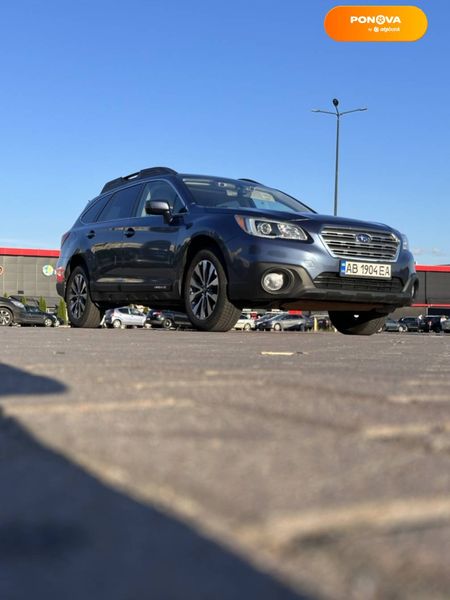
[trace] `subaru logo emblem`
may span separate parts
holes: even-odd
[[[356,239],[358,242],[366,244],[371,242],[372,241],[372,237],[369,234],[365,233],[360,233],[356,235]]]

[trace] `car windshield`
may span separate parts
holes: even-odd
[[[215,177],[184,176],[183,180],[193,196],[196,204],[205,207],[237,209],[245,208],[294,213],[310,213],[314,211],[296,199],[282,192],[253,182],[241,180],[223,179]]]

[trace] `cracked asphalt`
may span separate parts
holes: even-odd
[[[450,335],[384,333],[367,338],[328,333],[235,332],[213,334],[190,331],[37,329],[0,328],[0,596],[1,600],[43,599],[48,600],[229,599],[448,599],[450,595]]]

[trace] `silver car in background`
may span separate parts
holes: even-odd
[[[146,320],[146,315],[135,308],[127,307],[123,307],[106,310],[104,322],[106,326],[115,328],[132,327],[144,327]]]

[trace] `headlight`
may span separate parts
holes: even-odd
[[[402,244],[402,249],[404,250],[408,250],[409,248],[409,242],[407,237],[405,234],[401,234]]]
[[[235,216],[236,221],[243,231],[251,235],[266,238],[276,238],[306,241],[308,237],[302,228],[292,223],[252,217],[239,216]]]
[[[10,300],[13,304],[19,308],[23,309],[25,308],[23,303],[14,299],[10,299]]]

